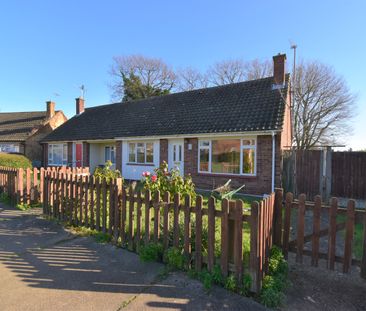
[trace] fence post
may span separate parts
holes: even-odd
[[[331,206],[329,212],[329,225],[328,246],[328,261],[327,265],[330,270],[334,270],[335,266],[336,243],[336,221],[338,205],[338,200],[334,196],[331,200]]]
[[[288,258],[289,244],[290,229],[291,219],[291,213],[293,198],[293,194],[291,193],[287,193],[286,196],[285,207],[285,211],[284,228],[283,235],[282,248],[284,256],[286,259]]]
[[[195,247],[195,267],[196,271],[200,272],[202,268],[202,205],[203,199],[201,195],[198,195],[196,199],[196,226]]]
[[[348,201],[347,210],[346,231],[345,239],[344,252],[343,269],[343,273],[347,273],[348,272],[351,265],[352,259],[352,255],[353,237],[354,233],[355,211],[355,201],[351,199],[351,200]]]
[[[220,256],[221,262],[221,269],[222,275],[223,277],[227,277],[228,273],[228,248],[229,250],[228,243],[228,222],[229,206],[229,202],[227,199],[223,199],[222,202],[222,207],[221,228],[221,258]]]
[[[366,279],[366,212],[364,214],[364,221],[363,225],[364,230],[363,235],[363,250],[361,264],[361,277],[365,279]],[[365,209],[366,210],[366,206]]]
[[[282,219],[283,199],[283,189],[279,188],[276,188],[275,191],[274,213],[273,221],[274,235],[273,233],[274,239],[274,244],[279,247],[282,247]]]
[[[21,168],[20,167],[17,171],[17,198],[16,203],[18,204],[22,204],[23,202],[23,169]]]
[[[251,205],[250,226],[250,253],[249,272],[252,280],[251,287],[251,291],[255,293],[259,293],[261,286],[260,272],[259,255],[259,243],[258,238],[259,238],[258,234],[259,226],[259,204],[257,201],[253,201]]]
[[[236,201],[235,212],[235,225],[234,236],[235,234],[234,243],[234,257],[235,271],[235,275],[239,283],[241,284],[242,279],[243,263],[243,250],[242,252],[243,246],[242,240],[243,238],[243,203],[240,199]]]

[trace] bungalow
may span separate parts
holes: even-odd
[[[45,160],[50,165],[61,165],[72,163],[77,166],[90,166],[91,170],[109,160],[121,171],[124,178],[132,180],[139,180],[143,171],[151,171],[164,161],[171,167],[178,167],[183,175],[190,174],[197,188],[210,189],[224,183],[230,178],[234,186],[245,184],[245,192],[255,194],[269,193],[276,186],[280,186],[281,158],[281,150],[291,145],[291,116],[290,108],[289,75],[285,73],[286,54],[279,54],[273,57],[274,65],[274,73],[272,77],[172,94],[122,103],[111,104],[84,109],[84,99],[76,99],[76,115],[44,139]]]
[[[55,111],[55,103],[49,100],[46,104],[46,111],[16,112],[0,113],[0,152],[5,153],[19,153],[24,155],[30,159],[35,166],[40,166],[43,158],[41,140],[56,128],[68,120],[62,111]]]

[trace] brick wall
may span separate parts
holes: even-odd
[[[263,194],[271,192],[272,182],[272,136],[269,135],[265,136],[257,136],[257,176],[240,176],[198,173],[198,139],[196,138],[185,139],[184,148],[185,159],[184,160],[185,174],[191,174],[193,180],[197,188],[202,189],[207,189],[211,190],[216,187],[225,183],[228,179],[232,180],[231,184],[233,188],[239,187],[244,184],[246,185],[243,192],[250,194]],[[279,136],[276,136],[275,185],[280,186],[281,178],[280,180],[281,152],[280,148],[281,144],[281,140]],[[188,151],[188,145],[192,144],[192,149]]]
[[[159,163],[162,164],[163,160],[164,161],[168,162],[168,140],[166,139],[160,139],[160,159]]]
[[[122,175],[122,141],[116,141],[115,155],[116,159],[116,169],[120,171]]]
[[[83,142],[83,155],[82,153],[83,159],[83,166],[85,167],[89,167],[90,165],[90,144],[86,142]]]

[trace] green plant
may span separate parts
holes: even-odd
[[[22,203],[24,204],[17,204],[16,207],[18,209],[24,211],[28,210],[32,208],[37,208],[41,207],[41,204],[40,203],[36,203],[32,204]]]
[[[8,194],[4,192],[0,194],[0,201],[1,203],[10,204],[11,202],[11,200]]]
[[[94,238],[98,243],[108,243],[112,240],[112,236],[107,233],[105,233],[98,231],[97,230],[81,226],[81,227],[76,226],[72,226],[70,227],[69,227],[72,231],[75,234],[79,236],[85,237],[90,236]]]
[[[140,246],[140,250],[139,255],[141,260],[145,262],[156,261],[161,261],[162,259],[163,251],[163,247],[161,243],[148,243],[150,244]]]
[[[179,170],[174,168],[169,171],[168,168],[168,164],[164,161],[159,168],[155,169],[153,174],[147,171],[143,172],[142,183],[144,186],[144,188],[149,190],[152,192],[160,191],[161,195],[168,191],[173,197],[176,193],[180,193],[182,196],[189,195],[194,199],[196,195],[194,188],[195,188],[190,175],[183,177],[180,174]]]
[[[168,266],[171,269],[175,269],[182,270],[184,267],[184,257],[181,250],[177,249],[179,248],[172,247],[167,250],[165,256]]]
[[[111,161],[107,161],[104,166],[105,167],[97,167],[95,170],[93,175],[97,178],[106,179],[106,183],[109,184],[111,180],[122,177],[121,176],[121,172],[120,174],[119,170],[115,170],[111,168],[113,164],[112,163]]]
[[[278,247],[274,246],[271,250],[269,261],[269,267],[268,274],[264,277],[263,281],[262,288],[259,298],[261,303],[268,307],[274,308],[279,306],[283,303],[284,297],[283,291],[284,291],[288,284],[287,278],[288,270],[288,265],[281,251]]]
[[[228,276],[225,281],[224,287],[229,290],[232,291],[236,291],[237,285],[237,281],[234,275],[232,274]]]
[[[24,156],[19,154],[12,154],[0,153],[0,166],[15,168],[21,168],[25,169],[28,168],[32,168],[32,165],[30,160]]]
[[[212,277],[215,284],[222,285],[223,283],[223,278],[220,266],[219,265],[215,265],[212,272]]]
[[[206,270],[205,269],[202,273],[201,280],[206,290],[210,290],[211,289],[214,282],[212,274],[210,273]]]
[[[239,293],[244,296],[249,296],[251,286],[252,282],[252,280],[249,274],[245,274],[243,277],[242,284],[240,284],[239,289]]]

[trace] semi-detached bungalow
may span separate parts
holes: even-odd
[[[190,174],[197,188],[210,189],[224,183],[230,178],[234,186],[246,185],[244,192],[254,194],[268,193],[276,186],[280,186],[281,150],[291,145],[291,129],[289,75],[285,73],[286,56],[282,53],[273,57],[274,65],[274,73],[272,77],[172,94],[128,102],[118,103],[88,108],[84,110],[84,99],[76,99],[76,115],[54,131],[44,139],[44,160],[50,165],[88,166],[92,170],[110,160],[125,179],[139,180],[144,171],[151,171],[165,161],[172,167],[178,167],[183,175]]]

